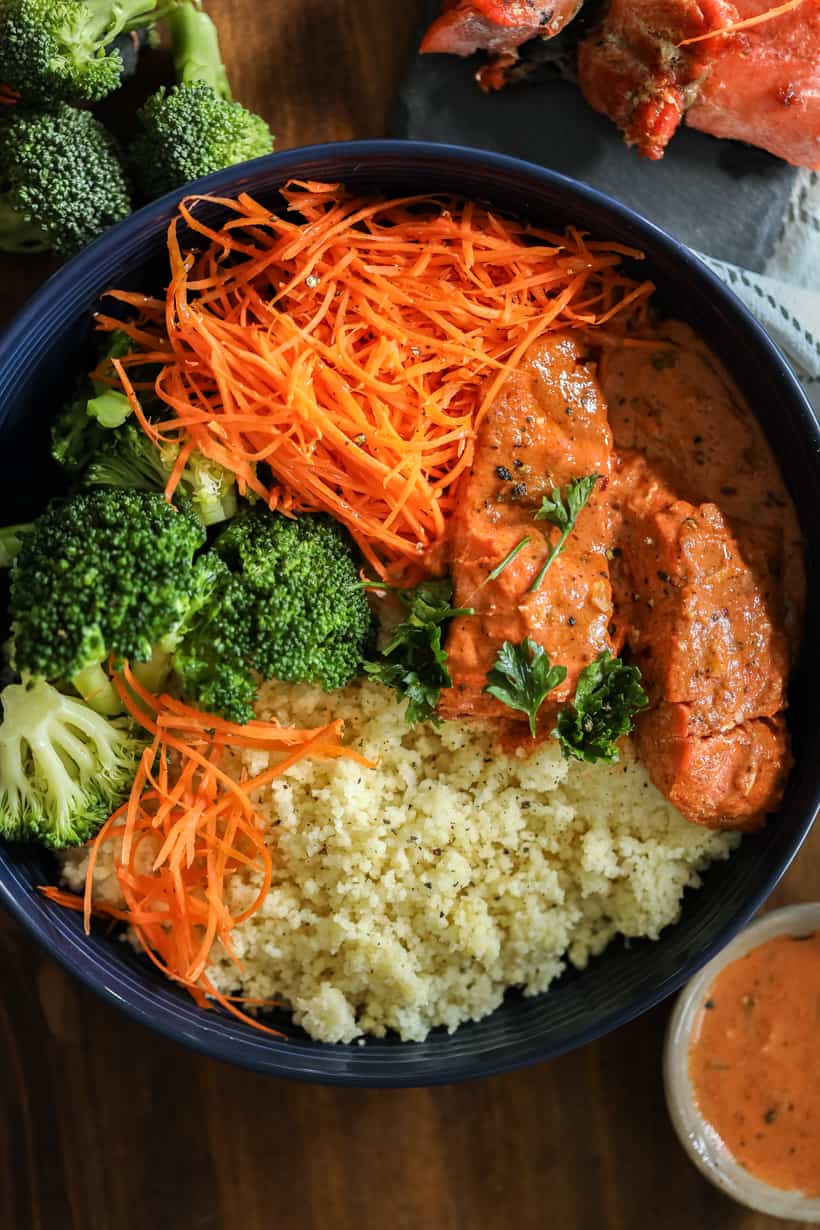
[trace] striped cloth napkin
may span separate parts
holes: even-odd
[[[820,177],[817,172],[802,172],[799,176],[772,255],[763,274],[756,274],[703,254],[700,258],[736,293],[789,358],[815,409],[820,416]]]

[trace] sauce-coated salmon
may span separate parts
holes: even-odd
[[[763,531],[771,531],[765,538],[774,556],[768,567],[775,571],[783,604],[782,615],[793,652],[800,639],[805,596],[801,535],[792,503],[762,430],[720,362],[688,326],[680,322],[665,322],[659,327],[657,348],[623,346],[608,352],[603,369],[603,384],[618,455],[626,460],[637,449],[652,469],[651,482],[663,484],[672,498],[653,496],[655,509],[680,497],[694,504],[715,502],[730,520],[747,557],[759,558]],[[645,504],[647,480],[636,482]],[[636,481],[627,475],[625,480],[635,496]],[[616,479],[613,499],[624,486]]]
[[[778,807],[791,763],[788,734],[783,716],[746,721],[728,731],[701,736],[694,733],[685,704],[663,703],[637,718],[636,740],[639,757],[647,766],[655,784],[688,820],[708,826],[748,830],[760,829],[767,813]]]
[[[608,557],[612,531],[610,506],[606,493],[610,475],[612,442],[604,399],[579,342],[563,335],[536,342],[515,373],[506,380],[480,427],[473,469],[463,478],[450,532],[451,558],[456,607],[473,606],[476,615],[454,620],[446,646],[454,686],[443,693],[439,710],[444,717],[511,717],[510,710],[482,691],[501,643],[530,637],[545,647],[552,660],[567,667],[567,680],[549,696],[554,703],[572,697],[579,672],[604,649],[612,649],[612,596]],[[562,554],[553,562],[538,592],[528,592],[546,557],[548,539],[557,535],[557,530],[532,518],[544,495],[576,478],[592,474],[601,476]],[[495,581],[487,581],[488,575],[525,536],[532,539]],[[541,713],[542,726],[548,721],[549,705]]]

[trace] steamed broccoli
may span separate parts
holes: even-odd
[[[126,394],[87,376],[80,383],[74,398],[57,419],[52,429],[52,456],[70,473],[78,475],[83,487],[108,486],[152,492],[163,492],[179,454],[179,446],[173,443],[157,446],[131,418],[132,408]],[[189,500],[203,525],[216,524],[235,515],[237,508],[236,477],[221,466],[195,452],[187,462],[178,487],[178,494]],[[131,339],[120,329],[111,334],[97,364],[105,370],[106,361],[129,353],[132,347]]]
[[[148,491],[163,491],[179,454],[179,445],[169,443],[157,447],[138,425],[129,423],[117,430],[107,433],[81,479],[86,487],[109,486]],[[191,455],[183,471],[177,491],[190,502],[194,511],[206,527],[232,518],[237,512],[236,477],[218,464],[196,452]]]
[[[120,712],[119,698],[103,666],[110,655],[150,664],[146,686],[160,686],[168,658],[197,606],[205,600],[214,584],[214,569],[209,559],[193,559],[205,540],[205,530],[190,511],[179,511],[159,494],[99,488],[50,505],[24,537],[11,569],[12,664],[19,672],[62,684],[69,683],[99,712]]]
[[[216,541],[211,551],[225,566],[221,579],[173,657],[185,693],[207,710],[243,723],[251,718],[257,690],[256,675],[291,682],[318,682],[327,691],[339,688],[359,672],[373,625],[368,601],[358,581],[355,557],[344,529],[332,520],[316,514],[287,518],[259,504],[232,522]]]
[[[103,443],[109,430],[121,426],[132,414],[131,404],[125,394],[89,377],[82,377],[74,397],[58,417],[52,427],[52,457],[69,472],[75,473],[84,469]],[[98,359],[98,367],[113,358],[120,358],[131,350],[131,340],[122,330],[114,330],[107,338]]]
[[[233,100],[221,56],[216,29],[208,16],[185,3],[170,15],[169,24],[179,84],[167,91],[163,88],[150,97],[138,114],[139,130],[130,150],[130,160],[143,195],[151,200],[188,182],[228,166],[272,152],[274,139],[265,121]]]
[[[57,849],[86,842],[128,795],[144,744],[118,725],[112,724],[80,700],[62,694],[42,679],[7,686],[0,695],[4,715],[0,729],[0,835],[7,840],[36,841]]]
[[[119,86],[124,62],[119,51],[110,45],[122,34],[150,26],[170,11],[179,0],[160,3],[156,0],[0,0],[0,80],[17,91],[26,99],[47,102],[59,100],[92,102],[100,100]]]
[[[21,107],[6,108],[11,113],[0,121],[0,250],[22,253],[50,250],[68,256],[91,241],[106,228],[129,214],[131,209],[127,182],[108,131],[89,113],[61,104],[54,108],[39,111]]]

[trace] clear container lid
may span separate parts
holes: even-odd
[[[689,1050],[692,1031],[711,986],[724,968],[767,940],[783,935],[804,935],[820,929],[820,902],[788,907],[766,914],[743,931],[690,981],[679,996],[667,1029],[664,1053],[664,1084],[670,1118],[681,1143],[692,1161],[715,1186],[741,1204],[774,1217],[820,1224],[820,1197],[812,1197],[775,1187],[754,1176],[737,1162],[713,1127],[702,1115],[696,1103],[689,1073]]]

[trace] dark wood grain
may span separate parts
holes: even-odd
[[[212,1063],[138,1027],[95,998],[50,961],[10,919],[0,918],[0,1230],[326,1230],[418,1230],[531,1230],[772,1230],[790,1225],[745,1212],[720,1197],[692,1168],[678,1147],[665,1113],[660,1076],[662,1039],[669,1008],[663,1006],[605,1040],[550,1064],[474,1085],[406,1092],[360,1092],[305,1087],[274,1081]],[[421,5],[411,0],[211,0],[237,95],[272,121],[280,148],[321,140],[380,135]],[[815,899],[820,871],[820,832],[815,832],[771,904]],[[50,271],[50,261],[0,263],[3,317],[8,317]],[[113,119],[118,122],[144,85],[133,83]]]

